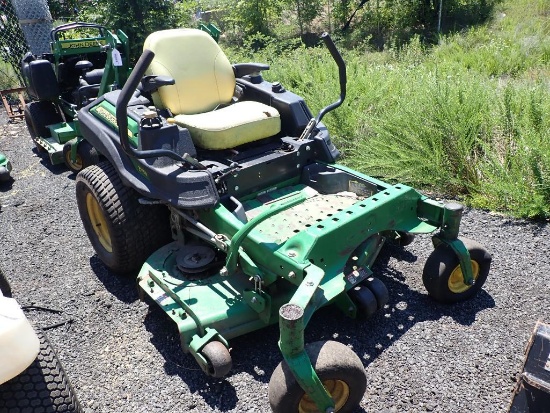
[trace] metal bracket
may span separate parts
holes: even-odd
[[[25,88],[21,87],[19,88],[14,88],[10,89],[0,90],[0,96],[9,119],[10,120],[18,118],[23,118],[24,116],[25,101],[23,95]],[[19,102],[20,103],[14,104],[8,101],[7,96],[11,94],[17,94]]]
[[[435,247],[442,243],[448,244],[456,254],[459,260],[461,269],[464,279],[464,283],[467,285],[472,286],[475,282],[473,274],[473,270],[470,256],[469,252],[462,241],[458,238],[453,240],[446,239],[438,235],[433,235],[432,241]]]

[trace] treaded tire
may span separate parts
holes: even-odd
[[[0,386],[0,412],[5,413],[22,413],[26,412],[39,413],[61,412],[74,413],[81,413],[82,409],[78,401],[73,388],[49,341],[43,332],[38,330],[37,335],[40,341],[40,351],[34,362],[24,371],[19,375]]]
[[[4,297],[12,297],[12,294],[11,287],[7,279],[3,273],[3,272],[0,268],[0,291]]]
[[[50,136],[50,131],[47,126],[53,124],[58,123],[63,121],[62,117],[57,111],[55,104],[53,102],[45,101],[40,101],[36,102],[31,102],[25,106],[24,113],[26,124],[32,139],[36,142],[36,137],[46,137]]]
[[[335,397],[336,391],[332,393],[333,397],[340,400],[335,400],[336,406],[335,413],[348,413],[354,411],[359,404],[365,392],[367,383],[364,367],[358,356],[348,347],[341,343],[333,341],[319,341],[306,345],[305,349],[317,374],[325,386],[334,381],[345,385],[349,391],[346,397],[341,398]],[[301,410],[305,412],[312,412],[318,410],[311,399],[305,400],[305,393],[296,380],[284,359],[274,371],[269,383],[268,394],[271,407],[274,413],[297,413]]]
[[[91,166],[81,171],[76,178],[76,195],[78,208],[82,222],[93,247],[101,261],[111,270],[116,273],[127,274],[136,272],[152,252],[171,241],[170,221],[168,208],[162,205],[143,205],[139,203],[139,194],[132,188],[125,186],[113,166],[107,160]]]
[[[423,272],[423,283],[429,294],[436,300],[442,303],[453,303],[463,301],[472,297],[478,293],[487,279],[490,268],[492,257],[484,247],[475,241],[464,238],[460,238],[469,252],[471,260],[473,264],[475,284],[469,287],[463,282],[463,278],[458,257],[449,245],[442,243],[438,245],[428,258],[425,264]]]

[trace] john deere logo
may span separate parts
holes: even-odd
[[[66,42],[61,44],[62,49],[67,49],[88,48],[106,45],[104,40],[101,41],[97,40],[86,40],[84,41],[80,41]]]
[[[116,117],[109,111],[105,108],[101,106],[99,106],[91,110],[97,115],[105,120],[117,129],[118,129]],[[129,138],[130,137],[134,136],[130,129],[127,130]]]

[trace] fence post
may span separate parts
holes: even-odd
[[[15,10],[24,35],[31,52],[36,55],[50,52],[50,43],[49,34],[53,26],[53,22],[48,5],[46,0],[11,0]]]

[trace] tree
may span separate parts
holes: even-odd
[[[94,0],[84,6],[79,15],[80,19],[86,21],[92,21],[104,25],[112,30],[120,29],[128,35],[130,42],[130,60],[135,61],[139,58],[145,40],[148,35],[155,31],[177,27],[178,17],[174,3],[169,0]]]

